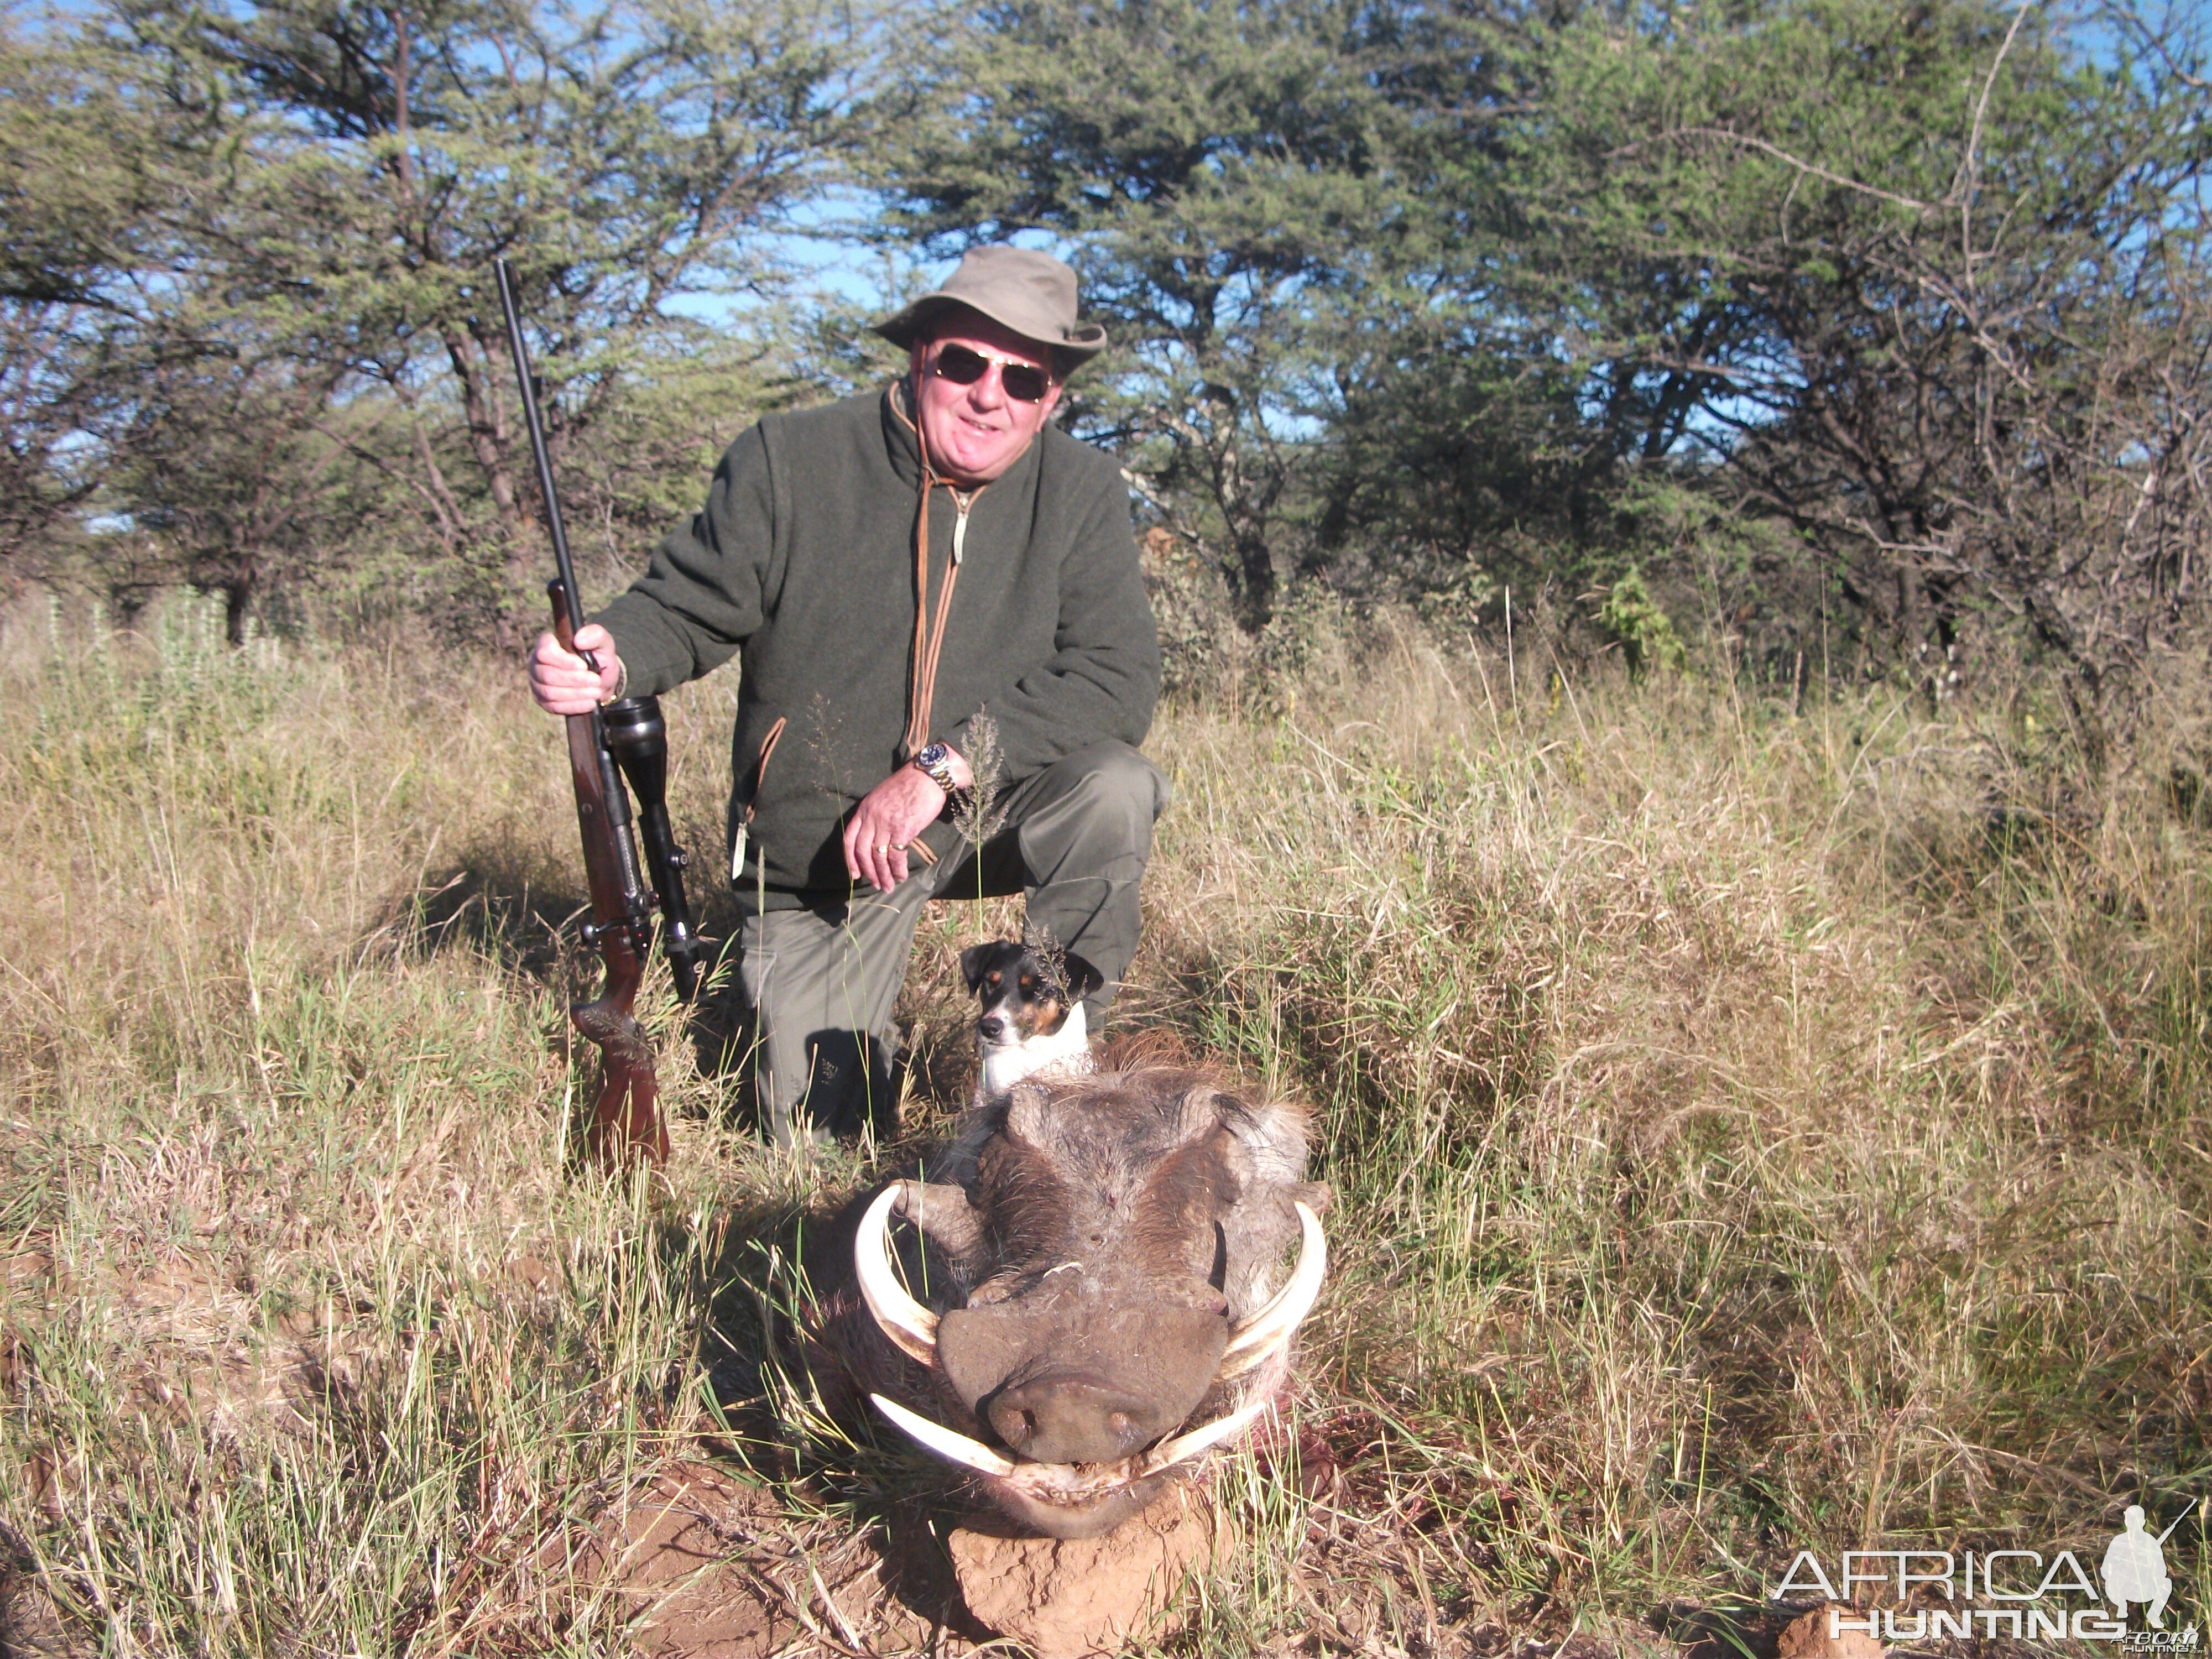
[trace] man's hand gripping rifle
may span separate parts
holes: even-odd
[[[703,947],[694,929],[681,881],[685,858],[675,843],[665,805],[666,731],[656,696],[626,698],[566,720],[568,744],[592,908],[583,937],[600,949],[607,973],[598,1000],[570,1007],[572,1022],[602,1050],[603,1080],[584,1144],[591,1155],[607,1164],[642,1157],[659,1164],[668,1154],[668,1139],[656,1105],[657,1083],[652,1052],[631,1014],[658,908],[663,944],[680,1000],[695,1000]],[[509,267],[504,258],[495,261],[495,275],[558,574],[549,585],[556,638],[570,653],[583,620]],[[651,884],[641,878],[626,780],[635,793]]]

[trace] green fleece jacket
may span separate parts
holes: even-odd
[[[660,544],[646,574],[596,617],[612,635],[635,695],[663,692],[743,653],[734,738],[731,834],[752,808],[738,885],[750,893],[758,876],[782,898],[849,891],[840,836],[850,809],[904,760],[916,599],[914,540],[921,459],[901,383],[888,390],[763,420],[731,446],[716,470],[703,510]],[[1112,459],[1049,425],[1004,475],[960,500],[940,484],[930,501],[930,605],[933,614],[957,540],[963,557],[933,701],[933,733],[969,754],[968,723],[981,712],[994,721],[1007,784],[1102,739],[1138,744],[1147,732],[1160,678],[1157,635],[1135,553],[1127,488]],[[942,857],[957,850],[958,831],[940,821],[924,836]],[[779,718],[788,721],[763,769],[758,763],[763,741]]]

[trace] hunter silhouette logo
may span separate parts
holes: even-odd
[[[2146,1531],[2146,1513],[2140,1505],[2130,1505],[2124,1513],[2124,1531],[2112,1538],[2103,1558],[2100,1572],[2106,1595],[2120,1620],[2126,1620],[2130,1603],[2146,1603],[2148,1621],[2153,1629],[2164,1629],[2164,1613],[2172,1587],[2164,1563],[2163,1544],[2190,1511],[2186,1511],[2155,1539]]]

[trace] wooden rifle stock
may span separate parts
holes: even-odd
[[[586,1153],[603,1164],[619,1164],[641,1156],[659,1166],[668,1156],[669,1142],[657,1105],[657,1074],[652,1049],[631,1013],[643,975],[644,901],[635,867],[626,799],[600,732],[597,710],[565,718],[567,740],[592,917],[586,930],[586,941],[599,945],[606,972],[598,999],[570,1006],[571,1023],[601,1049],[601,1084],[584,1137]],[[574,626],[562,583],[557,579],[549,586],[555,614],[554,633],[564,649],[574,652]]]
[[[584,1139],[585,1152],[603,1164],[617,1166],[641,1158],[658,1166],[668,1157],[668,1137],[657,1107],[657,1079],[652,1048],[631,1014],[650,938],[651,901],[639,872],[628,795],[604,737],[600,713],[595,710],[566,718],[566,733],[592,915],[584,935],[601,953],[606,973],[599,998],[569,1008],[573,1025],[601,1049],[601,1080]],[[550,585],[556,639],[572,653],[582,618],[509,268],[501,258],[495,269],[558,575]]]

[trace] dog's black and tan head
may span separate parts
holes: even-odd
[[[1022,1045],[1060,1034],[1075,1005],[1104,982],[1099,970],[1079,955],[1007,941],[992,941],[969,946],[961,953],[961,968],[969,989],[979,998],[980,1008],[975,1027],[978,1041],[987,1048]]]

